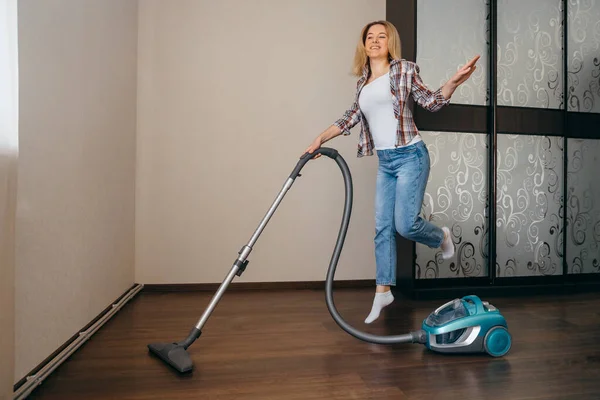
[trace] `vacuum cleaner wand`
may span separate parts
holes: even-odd
[[[235,276],[240,276],[245,270],[249,262],[247,259],[259,237],[286,194],[300,173],[305,164],[312,159],[317,154],[322,154],[335,159],[341,158],[336,150],[331,148],[321,147],[311,154],[306,153],[301,157],[296,166],[286,181],[273,203],[263,218],[247,244],[242,247],[228,274],[219,287],[202,315],[186,339],[180,342],[163,343],[153,343],[148,345],[148,350],[178,371],[183,373],[192,370],[193,364],[189,355],[186,349],[200,337],[202,329]]]

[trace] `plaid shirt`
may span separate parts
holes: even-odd
[[[396,147],[408,144],[418,133],[411,110],[406,106],[411,95],[420,106],[429,111],[436,112],[451,101],[443,97],[441,87],[435,91],[430,90],[422,81],[419,75],[419,68],[416,63],[405,60],[391,60],[390,65],[390,88],[393,99],[393,107],[395,116],[398,121],[396,135]],[[344,135],[349,135],[352,128],[361,121],[357,157],[373,155],[374,144],[367,121],[360,109],[358,101],[360,93],[366,82],[368,77],[369,68],[365,66],[363,73],[358,81],[355,99],[351,108],[347,110],[341,118],[334,122]]]

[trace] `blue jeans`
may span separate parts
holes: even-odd
[[[379,162],[376,184],[375,209],[375,231],[376,285],[396,286],[396,231],[404,238],[426,245],[432,248],[437,248],[441,246],[444,234],[440,228],[423,219],[420,215],[422,205],[430,168],[429,153],[423,141],[411,145],[394,149],[377,151]]]

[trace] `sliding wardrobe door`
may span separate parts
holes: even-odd
[[[433,249],[421,244],[416,244],[416,266],[415,277],[418,279],[466,277],[484,277],[488,275],[487,256],[487,242],[488,220],[486,209],[488,171],[487,167],[488,135],[483,133],[445,132],[427,132],[420,132],[429,150],[431,169],[422,208],[422,217],[440,227],[445,226],[449,228],[456,247],[455,256],[449,260],[443,260],[440,249]]]
[[[562,0],[497,0],[497,106],[503,109],[498,118],[496,186],[496,276],[500,278],[518,276],[559,275],[563,274],[563,164],[564,140],[562,136],[563,81]],[[555,118],[559,126],[544,126],[548,118]]]
[[[481,56],[474,74],[452,95],[452,104],[489,105],[489,89],[488,85],[489,73],[488,53],[489,49],[489,0],[454,0],[450,1],[418,0],[416,13],[417,27],[416,44],[417,42],[416,61],[420,68],[420,74],[424,82],[432,89],[436,89],[449,80],[461,66],[477,55]]]
[[[562,275],[563,232],[562,203],[563,189],[563,138],[550,136],[515,134],[498,134],[497,194],[496,251],[497,277],[548,275]]]
[[[569,113],[567,117],[569,124],[567,144],[568,164],[567,185],[568,189],[567,214],[568,227],[566,238],[567,267],[570,274],[587,274],[600,272],[600,96],[600,0],[588,0],[582,1],[568,0],[568,33],[567,50],[569,95],[567,104]]]
[[[600,114],[600,0],[566,0],[568,4],[568,37],[567,50],[569,95],[568,100],[568,111],[572,112],[593,113]],[[595,136],[600,135],[600,127],[596,126]]]
[[[488,167],[488,136],[486,132],[485,111],[479,125],[474,123],[465,131],[461,125],[461,120],[472,120],[471,113],[478,105],[480,109],[489,104],[489,0],[463,0],[443,1],[418,0],[416,4],[417,47],[416,52],[416,61],[420,68],[420,75],[426,85],[435,90],[449,80],[461,66],[477,55],[481,56],[478,67],[469,80],[459,87],[452,97],[452,105],[465,105],[463,117],[449,108],[434,114],[417,109],[417,122],[429,151],[431,168],[422,209],[422,216],[437,226],[449,226],[456,249],[455,256],[449,260],[443,260],[440,249],[433,249],[421,244],[416,244],[415,279],[488,277],[487,243],[488,219],[487,207]],[[444,120],[440,125],[442,130],[428,130],[427,125],[441,114]]]
[[[598,287],[600,279],[600,0],[386,0],[388,19],[400,28],[404,57],[419,64],[421,78],[428,87],[435,90],[448,81],[458,69],[476,55],[481,56],[474,74],[456,90],[449,105],[436,112],[430,112],[415,104],[412,108],[417,126],[428,149],[431,167],[420,215],[437,226],[449,226],[456,251],[452,259],[444,260],[440,249],[399,240],[398,263],[406,288],[421,296],[446,295],[451,291],[457,295],[475,290],[518,292],[525,285],[555,292],[558,287]]]
[[[590,273],[600,273],[600,139],[568,139],[569,164],[568,169],[568,197],[567,218],[568,222],[567,239],[567,250],[568,272],[573,274]]]
[[[563,96],[562,6],[563,0],[497,0],[497,98],[497,106],[508,106],[550,109],[561,109]]]

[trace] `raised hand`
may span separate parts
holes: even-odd
[[[450,79],[450,83],[455,87],[457,87],[468,79],[476,69],[476,63],[481,56],[477,55],[466,64],[457,71],[454,76]]]

